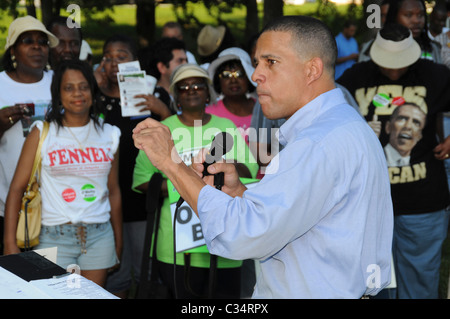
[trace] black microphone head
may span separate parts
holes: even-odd
[[[219,132],[214,138],[211,144],[211,147],[209,152],[206,156],[205,161],[206,162],[210,164],[219,161],[222,157],[222,156],[231,150],[233,146],[234,142],[232,135],[226,132]]]

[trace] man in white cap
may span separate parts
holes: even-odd
[[[436,120],[439,113],[450,110],[450,70],[443,65],[420,58],[421,51],[410,30],[403,26],[395,24],[388,24],[379,32],[370,50],[371,61],[358,63],[344,73],[337,81],[347,88],[359,103],[361,114],[373,125],[377,124],[376,131],[388,157],[391,158],[393,147],[389,147],[389,134],[397,150],[411,148],[408,152],[409,162],[405,163],[389,161],[388,165],[394,209],[394,231],[393,254],[396,271],[398,298],[438,298],[439,274],[442,244],[447,236],[449,213],[446,208],[450,203],[449,191],[443,161],[450,156],[450,138],[438,141],[436,137]],[[390,117],[395,118],[396,125],[402,129],[393,133]],[[406,105],[410,106],[411,112],[404,112]],[[417,110],[417,116],[413,116],[412,110]]]

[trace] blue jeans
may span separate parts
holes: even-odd
[[[394,216],[394,225],[393,252],[397,283],[397,291],[399,299],[434,299],[438,298],[439,279],[442,245],[447,236],[448,225],[449,221],[449,212],[444,209],[439,211],[430,213]]]
[[[450,117],[444,115],[443,120],[444,138],[449,135],[450,135]],[[444,165],[446,170],[447,178],[449,186],[450,186],[450,159],[446,159],[448,160],[444,160]]]

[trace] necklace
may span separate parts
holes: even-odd
[[[86,136],[82,142],[80,142],[76,136],[71,130],[70,127],[66,126],[65,127],[72,136],[77,142],[79,146],[80,150],[84,151],[85,150],[84,145],[88,138],[90,134],[91,124],[89,120],[88,127],[88,131]]]

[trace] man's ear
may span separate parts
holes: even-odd
[[[385,125],[385,131],[387,135],[390,135],[391,131],[391,122],[392,121],[388,120]]]
[[[164,64],[163,62],[158,62],[156,66],[160,74],[165,74],[167,70],[167,68]]]
[[[324,69],[324,65],[322,60],[318,57],[315,57],[308,61],[306,66],[307,68],[306,72],[307,78],[307,84],[309,84],[320,78],[322,76]]]

